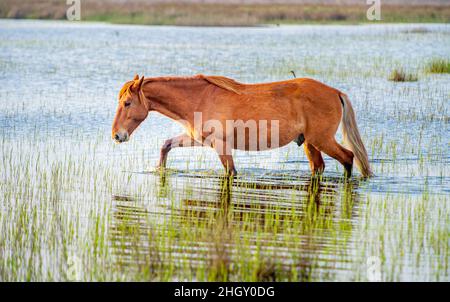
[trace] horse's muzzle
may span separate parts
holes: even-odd
[[[122,143],[128,141],[129,137],[128,133],[126,132],[118,132],[113,135],[113,139],[118,143]]]

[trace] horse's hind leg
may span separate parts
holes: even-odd
[[[305,142],[305,138],[303,134],[300,134],[294,141],[299,147],[303,144],[305,152],[308,158],[310,166],[311,172],[312,170],[313,176],[314,174],[323,172],[325,165],[322,157],[320,151],[316,149],[313,145],[308,143],[309,142]]]
[[[345,176],[350,177],[351,175],[354,155],[353,152],[345,148],[336,142],[336,141],[333,137],[326,142],[322,142],[319,146],[316,145],[317,148],[323,152],[339,161],[343,165],[345,169]]]
[[[314,176],[317,173],[321,174],[324,170],[325,166],[321,153],[321,152],[312,145],[305,141],[304,145],[304,149],[309,161],[311,171]]]

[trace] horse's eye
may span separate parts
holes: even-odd
[[[123,105],[126,107],[127,107],[131,105],[131,102],[128,102]]]

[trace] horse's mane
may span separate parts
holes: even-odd
[[[237,94],[241,94],[242,92],[243,84],[229,78],[221,76],[207,76],[201,74],[189,77],[164,77],[148,78],[144,79],[143,84],[150,82],[164,82],[184,80],[192,80],[201,79],[206,81],[211,84],[226,90],[233,92]],[[132,80],[125,83],[121,89],[119,95],[119,100],[131,87],[135,81]]]
[[[134,84],[135,81],[131,80],[133,81],[129,81],[124,84],[119,93],[119,98],[120,100],[122,96],[128,91],[129,91],[130,87]]]
[[[241,94],[242,92],[242,88],[243,84],[229,78],[221,76],[203,76],[205,80],[212,84],[229,91],[233,92],[237,94]]]

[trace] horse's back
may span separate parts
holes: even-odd
[[[242,92],[261,92],[281,89],[283,88],[288,90],[295,88],[293,87],[301,88],[305,90],[317,90],[326,91],[332,93],[342,93],[338,90],[317,80],[310,78],[297,78],[288,80],[272,82],[261,83],[247,84],[243,84]]]

